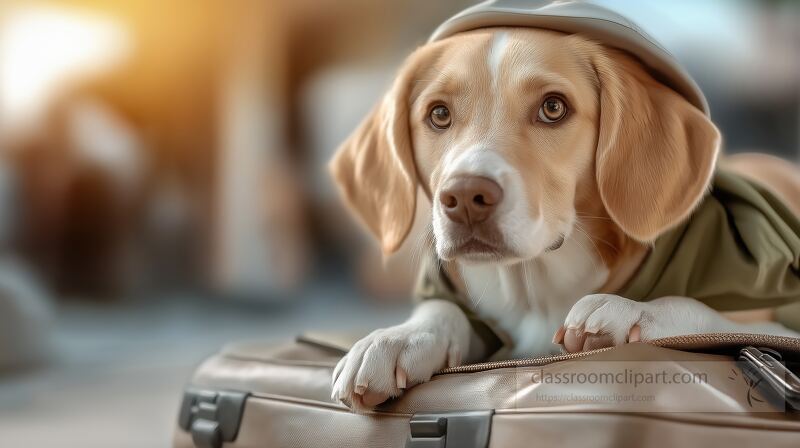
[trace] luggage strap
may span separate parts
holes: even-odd
[[[414,414],[409,422],[410,428],[410,434],[405,446],[407,448],[484,448],[488,446],[493,410],[482,410],[480,411],[425,413]]]

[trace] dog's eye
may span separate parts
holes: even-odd
[[[452,119],[449,109],[445,106],[441,105],[436,105],[438,106],[433,107],[429,115],[430,122],[433,127],[437,129],[446,129],[450,127]]]
[[[545,123],[554,123],[563,119],[567,112],[567,107],[565,103],[561,98],[554,96],[550,96],[545,99],[538,112],[538,119]]]

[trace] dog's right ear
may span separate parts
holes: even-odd
[[[398,250],[410,231],[414,220],[418,183],[409,126],[410,95],[421,56],[416,52],[406,62],[390,90],[350,137],[340,146],[328,167],[347,204],[367,227],[379,239],[384,254],[390,254]]]

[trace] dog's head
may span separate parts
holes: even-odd
[[[633,57],[579,36],[526,28],[493,28],[462,33],[422,47],[409,57],[385,98],[340,149],[331,164],[332,172],[350,206],[382,243],[384,253],[396,251],[408,235],[413,221],[418,186],[432,201],[432,222],[438,256],[444,260],[509,262],[530,259],[558,247],[580,229],[581,219],[606,219],[622,233],[637,241],[650,241],[685,218],[700,199],[708,185],[718,151],[719,133],[707,117],[679,94],[657,81]]]

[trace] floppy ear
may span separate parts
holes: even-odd
[[[594,55],[594,65],[600,84],[600,111],[598,144],[596,154],[596,177],[601,198],[610,216],[630,237],[643,242],[649,242],[687,217],[700,200],[708,187],[715,165],[720,143],[719,132],[706,115],[677,93],[654,79],[638,63],[628,56],[611,50]]]
[[[379,240],[384,253],[389,254],[397,251],[407,236],[413,224],[416,202],[417,178],[409,128],[409,107],[412,79],[416,65],[412,56],[406,63],[390,90],[350,137],[340,146],[329,167],[335,182],[348,205],[368,228]]]

